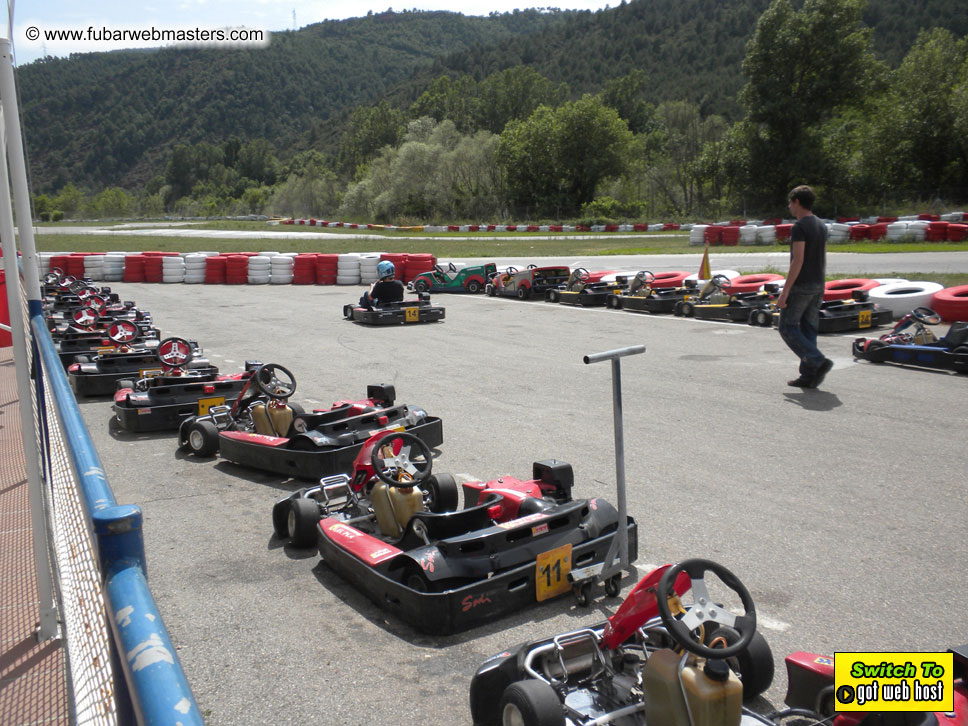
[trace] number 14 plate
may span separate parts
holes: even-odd
[[[568,574],[572,568],[572,544],[567,544],[538,555],[536,559],[536,601],[541,601],[555,597],[568,591],[571,586],[568,579]]]

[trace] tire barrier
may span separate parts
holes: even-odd
[[[882,308],[891,311],[894,319],[898,319],[918,307],[930,307],[935,294],[943,289],[942,285],[932,282],[922,282],[917,281],[882,284],[869,291],[869,299]]]
[[[825,291],[823,297],[823,301],[850,299],[855,291],[873,289],[879,285],[878,281],[871,279],[848,279],[828,281],[825,285]]]
[[[944,322],[968,321],[968,284],[943,289],[935,293],[932,299],[930,307],[942,317]]]
[[[730,283],[724,287],[724,292],[731,294],[746,292],[755,292],[761,289],[763,285],[767,283],[780,281],[786,278],[782,275],[771,273],[741,275],[731,279]]]

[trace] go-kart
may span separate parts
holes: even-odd
[[[245,361],[244,373],[220,375],[209,370],[187,368],[195,353],[190,342],[179,338],[169,338],[160,342],[155,352],[160,366],[152,370],[142,371],[145,375],[137,379],[122,379],[117,382],[113,407],[115,418],[121,428],[131,432],[142,432],[177,429],[185,418],[195,415],[206,415],[213,406],[234,402],[238,397],[249,374],[262,364],[254,361]]]
[[[869,328],[889,324],[893,319],[891,311],[882,308],[869,300],[868,290],[853,290],[850,298],[822,301],[819,310],[818,333],[823,334],[835,333]],[[771,305],[770,320],[750,324],[778,325],[780,312]]]
[[[694,299],[681,301],[674,306],[673,311],[675,315],[708,320],[721,320],[759,324],[756,315],[761,314],[766,322],[770,320],[768,309],[778,296],[778,287],[774,284],[766,284],[764,291],[732,293],[725,291],[731,280],[726,275],[716,274],[706,283]]]
[[[701,723],[716,726],[739,726],[746,712],[741,703],[764,692],[772,683],[774,668],[771,649],[756,628],[755,606],[746,587],[726,568],[709,560],[693,559],[655,569],[640,581],[611,618],[594,626],[522,644],[489,658],[479,667],[470,684],[470,705],[474,726],[573,726],[611,723],[629,725],[688,726]],[[718,579],[707,582],[706,574],[712,572]],[[690,603],[683,597],[691,591]]]
[[[487,282],[497,271],[495,263],[466,267],[458,269],[453,263],[449,263],[446,269],[440,265],[435,265],[432,271],[420,273],[407,285],[408,289],[418,292],[464,292],[475,294],[482,292]]]
[[[94,356],[77,355],[67,369],[67,377],[76,396],[112,395],[116,390],[118,381],[134,377],[143,378],[151,372],[159,372],[157,350],[160,344],[149,346],[138,344],[139,332],[135,322],[123,320],[114,322],[107,332],[107,338],[115,345],[101,349]],[[204,373],[217,374],[219,370],[204,358],[194,357],[187,365],[191,369]],[[188,344],[194,353],[201,352],[193,340]]]
[[[571,275],[570,269],[565,266],[553,266],[539,267],[533,264],[520,271],[515,267],[511,266],[506,268],[504,272],[494,275],[484,288],[488,296],[507,296],[516,297],[523,300],[530,298],[534,294],[543,294],[566,283]]]
[[[71,335],[90,334],[102,334],[117,320],[130,320],[144,330],[151,326],[152,318],[150,313],[137,309],[132,302],[109,307],[101,295],[91,295],[81,301],[80,305],[46,315],[47,326],[53,340],[60,340]]]
[[[638,272],[631,280],[626,291],[613,293],[607,297],[607,306],[614,309],[622,309],[641,312],[660,313],[669,313],[674,311],[678,303],[694,299],[699,293],[698,283],[694,280],[686,280],[681,286],[667,287],[656,286],[656,276],[650,271],[643,270]]]
[[[437,322],[445,319],[445,308],[431,303],[429,293],[418,293],[417,299],[407,299],[397,302],[386,303],[366,309],[358,304],[348,304],[343,307],[344,318],[358,323],[370,325],[389,325]]]
[[[927,326],[937,325],[942,322],[940,315],[930,308],[917,307],[898,321],[890,332],[877,339],[858,338],[853,341],[852,350],[854,357],[876,363],[886,362],[931,368],[953,370],[960,373],[968,373],[968,322],[960,321],[952,323],[947,332],[941,339]]]
[[[463,484],[464,508],[455,512],[458,490],[451,475],[432,475],[430,450],[419,439],[406,433],[382,432],[368,440],[356,458],[351,475],[323,479],[318,486],[298,491],[273,506],[274,534],[298,547],[317,545],[324,562],[373,601],[422,632],[441,636],[463,631],[572,590],[569,571],[603,562],[620,526],[616,510],[605,499],[572,500],[573,472],[569,464],[552,459],[533,463],[532,480],[522,481],[512,477]],[[627,522],[630,558],[637,557],[636,524],[630,516]],[[605,586],[617,595],[616,582]]]
[[[394,403],[396,389],[389,384],[368,386],[365,399],[357,401],[340,400],[329,409],[304,412],[300,405],[287,402],[296,389],[295,379],[287,369],[277,364],[265,364],[247,374],[242,390],[232,404],[212,406],[207,414],[188,417],[179,425],[178,446],[197,456],[211,456],[217,453],[222,459],[243,466],[293,477],[313,479],[349,471],[357,454],[371,435],[380,430],[405,430],[412,433],[432,447],[442,444],[442,421],[418,407]]]
[[[579,267],[572,271],[566,283],[562,286],[546,290],[546,301],[585,307],[600,306],[605,306],[610,295],[623,289],[627,283],[627,277],[617,275],[614,281],[606,282],[602,281],[596,282],[591,281],[591,275],[587,269]]]

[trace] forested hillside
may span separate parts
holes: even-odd
[[[360,18],[320,23],[292,32],[274,33],[269,48],[254,50],[167,49],[152,51],[77,54],[67,59],[44,59],[17,69],[34,184],[39,191],[57,190],[69,182],[91,189],[115,184],[130,189],[163,172],[174,143],[221,142],[231,137],[268,139],[279,152],[298,142],[313,145],[313,136],[327,119],[359,104],[372,102],[423,64],[443,54],[481,43],[491,43],[559,23],[568,13],[516,12],[484,17],[467,17],[451,12],[387,12]]]
[[[636,0],[599,12],[530,11],[468,19],[452,13],[386,13],[278,34],[269,49],[258,51],[168,51],[93,55],[38,63],[19,69],[29,147],[38,215],[51,218],[178,214],[189,216],[249,213],[315,216],[398,223],[494,219],[745,217],[752,209],[773,217],[790,186],[810,179],[833,209],[878,209],[918,202],[961,204],[968,196],[968,6],[945,0],[714,0]]]

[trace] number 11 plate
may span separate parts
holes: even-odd
[[[536,559],[536,601],[541,601],[555,597],[568,591],[571,586],[568,579],[568,574],[572,568],[572,544],[567,544],[538,555]]]

